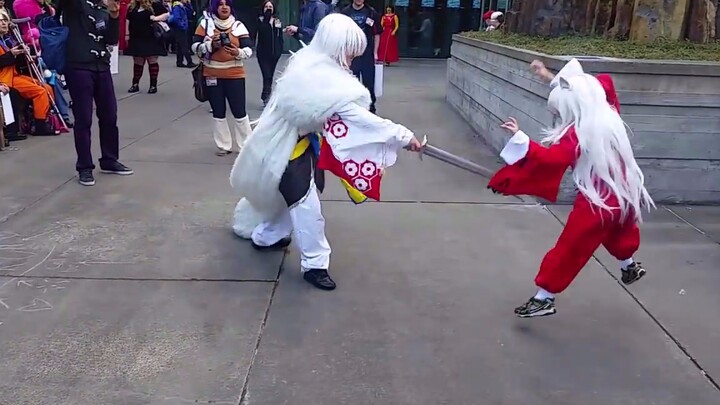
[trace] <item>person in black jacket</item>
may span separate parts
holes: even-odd
[[[263,87],[261,95],[262,102],[266,104],[270,97],[272,90],[273,79],[277,64],[282,54],[284,45],[281,19],[276,17],[277,11],[274,4],[271,0],[268,0],[263,4],[261,17],[259,17],[260,23],[258,27],[257,36],[256,52],[263,79]]]
[[[90,186],[96,184],[93,174],[94,166],[91,151],[91,133],[93,109],[93,100],[96,104],[101,151],[99,162],[101,171],[105,173],[124,175],[132,175],[133,171],[118,161],[119,151],[119,133],[117,123],[117,104],[110,66],[110,53],[108,46],[117,44],[119,37],[119,8],[116,0],[61,0],[62,21],[69,29],[66,52],[66,67],[65,76],[72,101],[75,120],[74,134],[76,151],[78,156],[76,165],[80,184]]]

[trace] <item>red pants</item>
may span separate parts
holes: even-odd
[[[35,119],[42,120],[47,119],[50,108],[50,98],[49,94],[52,94],[52,88],[47,85],[42,86],[38,84],[30,77],[17,74],[15,74],[10,85],[10,87],[14,88],[19,94],[23,98],[31,101],[33,105],[33,114]]]
[[[600,246],[603,245],[609,253],[619,260],[625,260],[631,258],[638,249],[640,242],[640,235],[638,226],[632,217],[627,221],[619,222],[619,211],[614,212],[615,219],[610,212],[591,205],[582,194],[578,194],[566,224],[554,248],[545,255],[535,280],[536,285],[554,294],[559,293],[566,289]],[[608,205],[612,207],[612,202],[608,201]]]

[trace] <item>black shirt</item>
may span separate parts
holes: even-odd
[[[342,13],[348,16],[355,21],[365,34],[367,38],[367,46],[363,55],[372,57],[374,53],[374,37],[377,35],[381,35],[383,30],[379,15],[372,7],[365,5],[359,10],[357,10],[350,5],[342,9]]]
[[[60,1],[63,24],[70,29],[67,40],[66,55],[67,68],[97,71],[106,71],[110,69],[110,53],[107,45],[117,45],[119,38],[119,23],[117,18],[110,18],[108,11],[101,0],[64,0]]]

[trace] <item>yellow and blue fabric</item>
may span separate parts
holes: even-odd
[[[314,178],[316,186],[321,193],[324,189],[324,171],[320,170],[316,170],[317,162],[323,140],[322,135],[316,132],[305,135],[299,140],[294,149],[291,155],[289,163],[281,179],[279,187],[280,191],[288,206],[291,207],[298,203],[305,196],[309,190],[310,178],[314,173]],[[345,189],[351,201],[356,204],[360,204],[366,201],[367,197],[344,179],[340,179],[341,183]]]

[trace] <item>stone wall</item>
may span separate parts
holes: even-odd
[[[720,63],[690,63],[671,61],[641,61],[604,58],[579,57],[587,73],[610,73],[614,79],[622,108],[622,116],[633,131],[631,140],[639,163],[645,174],[647,187],[656,201],[667,203],[720,203]],[[447,70],[447,100],[468,122],[485,142],[498,152],[510,136],[498,126],[507,116],[516,116],[525,132],[539,140],[541,130],[551,124],[551,117],[546,107],[546,98],[549,92],[548,86],[535,78],[529,68],[529,62],[538,58],[544,61],[548,68],[557,72],[570,57],[554,57],[471,39],[455,35]],[[572,183],[567,178],[560,197],[565,202],[574,195]]]

